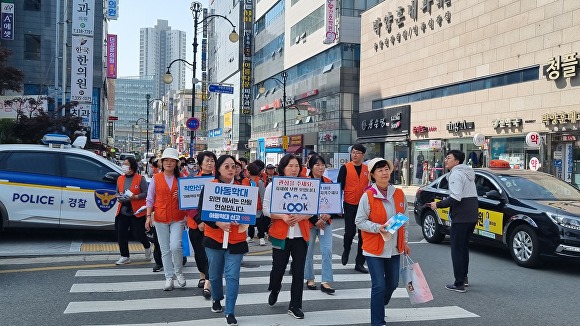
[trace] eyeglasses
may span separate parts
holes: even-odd
[[[452,156],[448,156],[444,158],[445,161],[450,160],[456,159]]]
[[[352,151],[351,154],[356,155],[362,155],[365,153],[358,151]]]

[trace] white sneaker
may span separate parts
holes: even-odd
[[[145,260],[149,260],[149,262],[152,258],[152,251],[150,246],[149,248],[145,248],[144,253],[145,251]]]
[[[166,279],[165,285],[163,289],[165,291],[170,291],[174,289],[174,285],[173,280],[172,278],[167,278],[169,279]]]
[[[253,243],[254,242],[253,238],[249,237],[247,237],[246,241],[249,243]]]
[[[259,244],[260,246],[264,246],[266,245],[265,240],[264,238],[260,238],[259,240]]]
[[[118,265],[122,265],[129,264],[131,261],[129,257],[123,257],[123,256],[114,264]]]
[[[181,287],[185,287],[186,285],[186,280],[182,272],[181,274],[177,274],[176,276],[178,284]]]

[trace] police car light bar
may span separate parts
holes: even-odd
[[[64,148],[65,145],[69,145],[70,143],[70,139],[68,136],[59,134],[47,134],[43,136],[42,141],[43,143],[48,145],[51,148]]]

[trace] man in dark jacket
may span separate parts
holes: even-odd
[[[450,207],[449,217],[451,221],[450,235],[451,241],[451,252],[455,281],[453,284],[446,285],[446,289],[463,293],[468,285],[468,278],[469,252],[468,245],[478,219],[478,201],[475,183],[475,174],[472,168],[462,163],[465,159],[465,154],[458,150],[450,150],[445,158],[445,166],[450,172],[447,176],[449,186],[450,196],[443,200],[438,202],[432,202],[428,205],[433,209]]]

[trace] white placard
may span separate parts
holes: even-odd
[[[297,214],[314,215],[318,214],[318,206],[320,191],[320,179],[285,177],[273,177],[272,182],[272,195],[270,203],[270,212],[277,214]]]
[[[72,35],[80,35],[94,37],[94,28],[95,4],[95,0],[73,0],[72,13]]]
[[[258,198],[258,187],[235,185],[231,184],[208,182],[204,187],[203,208],[202,206],[201,218],[203,221],[220,222],[236,222],[240,224],[255,224]]]
[[[318,214],[343,214],[343,206],[342,204],[343,200],[342,196],[341,183],[320,183],[320,194],[319,199]]]
[[[83,103],[92,103],[93,75],[93,37],[72,35],[71,63],[71,101],[77,101]]]
[[[179,207],[181,210],[192,209],[197,209],[201,192],[205,184],[209,183],[215,177],[194,177],[192,178],[178,178],[178,185]]]

